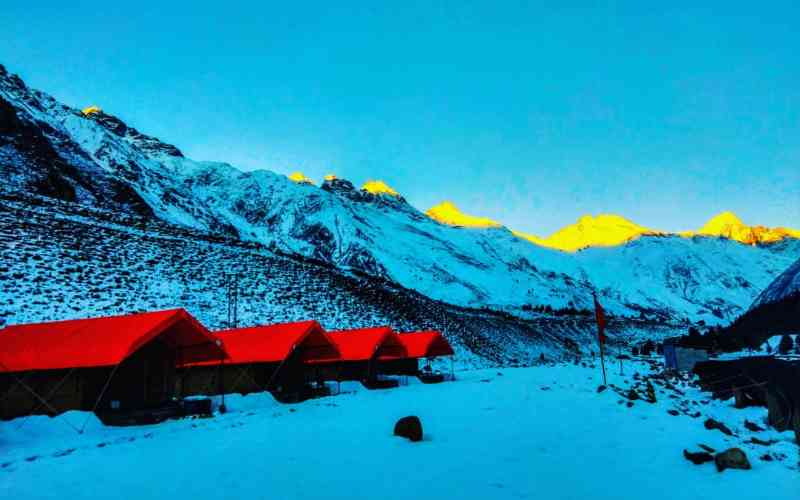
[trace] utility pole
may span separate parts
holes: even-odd
[[[238,327],[238,309],[239,287],[239,273],[234,273],[226,275],[227,308],[227,328],[234,328]]]

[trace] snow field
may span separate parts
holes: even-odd
[[[279,405],[265,394],[226,397],[230,412],[207,419],[173,421],[154,426],[130,428],[105,428],[94,422],[79,436],[60,420],[86,418],[74,412],[55,419],[33,417],[19,429],[20,419],[0,424],[0,496],[7,498],[94,498],[120,495],[129,498],[375,498],[492,498],[635,499],[754,498],[798,498],[798,448],[791,433],[764,432],[753,434],[741,427],[745,418],[763,425],[766,409],[734,410],[729,402],[710,401],[695,389],[682,387],[704,417],[671,416],[667,412],[676,402],[656,384],[658,403],[637,402],[629,409],[611,389],[598,394],[599,368],[559,365],[527,368],[457,372],[458,381],[429,386],[410,380],[409,385],[386,391],[368,391],[351,383],[341,395],[293,405]],[[718,474],[712,464],[695,466],[683,458],[682,449],[697,451],[699,442],[721,451],[735,445],[745,450],[754,469],[747,471],[729,470]],[[419,415],[426,435],[420,444],[391,436],[395,420],[405,415]],[[739,435],[731,437],[702,427],[706,415],[724,422]],[[630,378],[618,375],[618,366],[609,368],[610,382],[625,388]],[[744,443],[753,435],[779,441],[768,447]],[[646,364],[629,363],[625,373],[648,371]],[[767,452],[777,458],[769,463],[758,458]]]

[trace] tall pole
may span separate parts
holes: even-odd
[[[603,342],[599,340],[600,350],[601,363],[603,378],[603,384],[607,386],[606,372],[604,362],[604,351]]]
[[[601,364],[603,376],[603,384],[607,386],[606,369],[605,371],[604,358],[605,328],[606,324],[605,315],[603,308],[599,303],[595,292],[593,292],[593,298],[595,309],[595,318],[597,323],[598,333],[598,341],[601,360]]]

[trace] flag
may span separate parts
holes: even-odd
[[[592,297],[594,298],[595,314],[598,330],[598,340],[601,345],[605,343],[606,339],[605,334],[605,329],[606,323],[604,311],[602,307],[597,300],[596,294]]]

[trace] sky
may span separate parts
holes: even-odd
[[[207,2],[65,2],[5,0],[0,11],[0,62],[31,85],[76,108],[96,104],[142,131],[174,144],[192,159],[226,161],[244,170],[267,169],[286,174],[299,170],[318,181],[329,172],[359,184],[369,179],[383,179],[421,210],[448,199],[466,212],[492,218],[518,230],[546,235],[586,214],[615,213],[660,231],[694,229],[722,210],[734,211],[748,224],[800,226],[800,3],[778,2],[741,7],[720,1],[701,8],[690,2],[589,2],[579,6],[547,6],[534,1],[372,2]]]

